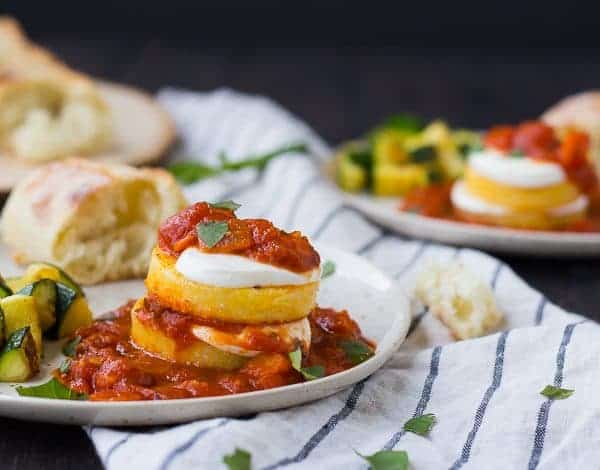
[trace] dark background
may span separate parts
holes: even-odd
[[[311,124],[330,144],[357,136],[386,115],[400,111],[416,112],[427,118],[444,117],[454,125],[483,128],[494,123],[517,121],[539,115],[544,109],[569,93],[600,87],[600,2],[443,2],[404,1],[388,2],[303,2],[222,0],[209,7],[200,1],[78,1],[0,0],[0,13],[11,13],[20,19],[33,39],[47,46],[73,66],[98,77],[131,84],[153,92],[166,85],[208,90],[225,85],[245,92],[267,94]],[[100,464],[81,428],[25,423],[0,418],[0,468],[100,468]],[[595,260],[544,260],[502,256],[519,274],[563,307],[600,320],[597,297],[600,287],[600,264]]]

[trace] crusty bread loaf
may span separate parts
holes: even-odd
[[[558,128],[562,128],[575,126],[588,133],[591,141],[591,153],[597,168],[600,169],[600,90],[598,91],[588,91],[569,96],[560,101],[547,110],[542,116],[542,120],[551,125]]]
[[[103,150],[110,145],[112,133],[112,118],[108,107],[101,97],[94,82],[87,77],[70,69],[47,51],[29,42],[16,21],[7,17],[0,17],[0,149],[18,158],[33,161],[46,161],[76,155],[83,156]]]
[[[81,159],[68,159],[40,167],[18,184],[9,197],[0,220],[0,232],[4,241],[10,248],[16,262],[48,261],[58,265],[79,282],[86,284],[136,277],[142,277],[146,274],[152,248],[156,241],[156,231],[161,221],[184,207],[185,201],[180,189],[170,174],[162,170],[137,169],[124,165],[99,163]]]

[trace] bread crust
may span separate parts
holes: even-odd
[[[123,165],[98,163],[83,159],[68,159],[41,167],[33,172],[17,186],[8,199],[0,220],[0,234],[18,263],[26,263],[40,260],[52,262],[62,267],[78,281],[87,284],[145,275],[152,246],[156,239],[156,230],[163,219],[183,208],[186,202],[180,189],[170,174],[163,170],[142,170]],[[137,224],[133,236],[142,240],[133,239],[131,245],[135,250],[139,246],[148,246],[147,252],[135,267],[129,270],[120,269],[119,260],[112,261],[115,266],[109,266],[101,259],[89,261],[95,266],[85,275],[77,264],[78,256],[74,251],[81,250],[81,259],[86,258],[85,248],[94,245],[101,258],[102,247],[96,245],[101,236],[110,237],[110,230],[127,229],[129,225]],[[89,231],[81,232],[82,226],[89,226]],[[148,207],[136,207],[143,204]]]

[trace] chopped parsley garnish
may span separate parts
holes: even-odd
[[[341,341],[340,345],[344,351],[346,355],[354,365],[360,364],[368,359],[374,355],[373,351],[365,344],[363,342],[351,340]]]
[[[553,385],[547,385],[540,393],[545,396],[549,398],[558,400],[565,399],[569,397],[573,394],[575,390],[569,389],[560,388]]]
[[[296,350],[289,353],[289,356],[292,367],[297,371],[301,373],[306,380],[312,380],[323,377],[325,374],[325,367],[321,365],[315,365],[307,367],[302,367],[302,353],[300,348],[296,349]]]
[[[82,394],[65,387],[62,383],[53,377],[51,380],[43,384],[35,386],[27,387],[20,386],[16,388],[17,393],[22,396],[41,398],[61,399],[70,400],[86,400],[88,395]]]
[[[328,260],[323,263],[321,274],[321,279],[324,279],[334,274],[336,269],[336,264],[332,261]]]
[[[241,207],[241,205],[231,200],[225,200],[227,201],[223,201],[209,204],[211,207],[219,209],[227,209],[235,212],[237,209]]]
[[[251,470],[251,454],[243,449],[236,448],[234,453],[225,455],[223,458],[223,463],[227,466],[229,470]]]
[[[411,432],[420,436],[428,436],[431,430],[436,423],[436,418],[434,414],[429,413],[423,415],[417,416],[407,421],[404,425],[403,429],[408,432]]]
[[[70,357],[74,357],[76,353],[76,349],[82,339],[80,335],[76,336],[64,346],[62,351],[64,355]]]
[[[200,240],[209,248],[211,248],[221,241],[228,231],[229,229],[228,223],[225,221],[221,221],[219,222],[211,222],[201,223],[197,225],[197,233]]]
[[[409,461],[407,451],[403,451],[383,450],[369,456],[360,455],[357,451],[357,454],[369,463],[372,470],[408,470],[409,466]]]

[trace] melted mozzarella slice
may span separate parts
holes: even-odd
[[[508,156],[493,150],[486,149],[480,152],[471,153],[468,163],[471,169],[477,173],[489,179],[502,184],[515,187],[530,188],[539,188],[558,184],[567,180],[565,172],[560,165],[552,163],[539,161],[529,158],[517,158]]]
[[[464,182],[460,181],[454,184],[451,193],[451,201],[454,206],[465,211],[477,214],[483,214],[500,216],[511,213],[510,209],[504,206],[488,202],[475,196],[468,191]],[[564,205],[551,208],[546,211],[548,214],[559,217],[576,214],[586,210],[589,201],[585,195],[580,195],[577,199]]]
[[[191,281],[219,287],[236,288],[276,286],[295,285],[300,285],[318,281],[321,273],[318,268],[306,273],[298,273],[257,261],[238,255],[205,253],[195,247],[190,247],[183,251],[177,260],[175,267],[178,272]]]
[[[268,344],[268,352],[289,352],[300,346],[305,352],[309,351],[311,340],[311,332],[309,320],[305,318],[297,321],[279,324],[267,325],[248,325],[238,332],[224,331],[214,327],[203,325],[196,325],[192,327],[192,333],[199,339],[223,351],[246,357],[254,357],[266,351],[257,350],[253,345],[259,343]]]

